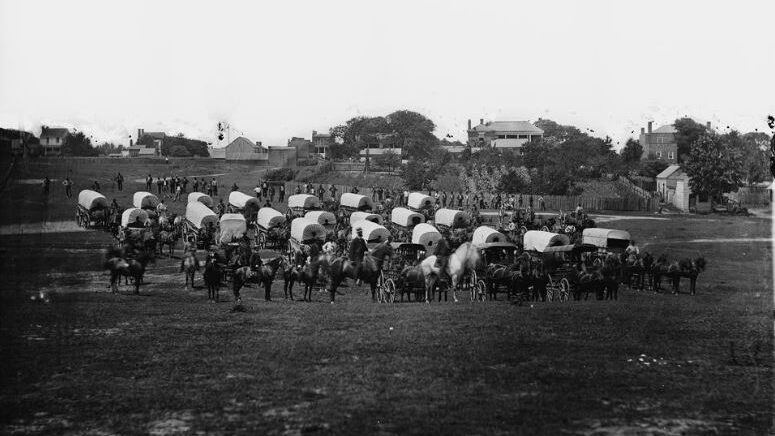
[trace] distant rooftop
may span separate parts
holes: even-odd
[[[543,130],[539,128],[527,121],[491,121],[475,126],[472,130],[479,132],[518,132],[536,134],[544,134]]]
[[[664,125],[652,131],[652,133],[677,133],[677,131],[673,125]]]

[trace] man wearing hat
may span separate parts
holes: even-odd
[[[364,255],[368,249],[365,241],[363,238],[363,230],[359,226],[356,230],[357,236],[352,240],[350,244],[349,257],[350,261],[355,263],[355,273],[354,275],[357,280],[356,283],[360,285],[360,279],[358,279]]]

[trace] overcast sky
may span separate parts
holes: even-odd
[[[281,146],[292,136],[310,137],[312,130],[323,131],[356,115],[383,115],[401,108],[423,113],[437,123],[437,137],[451,134],[464,141],[467,120],[535,120],[540,117],[595,130],[597,136],[609,135],[622,142],[652,119],[657,127],[686,114],[725,128],[728,124],[742,131],[765,130],[767,113],[775,113],[775,1],[559,1],[555,2],[419,1],[288,1],[263,3],[242,1],[0,1],[0,126],[38,131],[41,125],[77,127],[97,139],[125,143],[138,127],[215,141],[217,121],[228,121],[250,139]]]

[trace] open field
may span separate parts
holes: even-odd
[[[0,434],[404,434],[765,434],[772,426],[772,312],[770,224],[765,218],[672,216],[664,220],[625,215],[604,225],[629,230],[643,250],[679,257],[704,254],[710,266],[701,276],[696,297],[622,291],[618,302],[537,303],[520,307],[505,302],[374,305],[364,289],[346,288],[333,307],[321,293],[312,303],[282,301],[282,283],[275,282],[272,302],[265,302],[256,286],[243,290],[246,313],[229,313],[231,293],[222,288],[222,304],[208,304],[199,275],[195,291],[184,291],[177,259],[159,259],[149,270],[140,296],[106,293],[107,275],[101,269],[101,249],[111,242],[105,233],[88,231],[0,236],[0,354]],[[14,194],[3,201],[3,223],[69,220],[73,208],[58,195],[46,205],[28,196],[30,187],[14,185]],[[42,290],[51,302],[32,301]],[[23,220],[7,219],[15,213],[25,216]]]

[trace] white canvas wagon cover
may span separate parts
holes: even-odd
[[[248,207],[258,210],[261,206],[260,201],[255,197],[253,197],[238,191],[232,191],[229,195],[228,201],[231,206],[239,210],[243,210]]]
[[[145,223],[148,219],[148,214],[143,210],[139,208],[128,208],[122,213],[122,217],[121,222],[122,227],[126,227],[130,224],[136,222],[137,217],[140,217],[140,222]]]
[[[508,241],[505,235],[490,227],[484,226],[478,226],[474,231],[472,237],[472,243],[475,245],[479,245],[491,243],[506,242]]]
[[[108,202],[105,196],[95,191],[91,190],[83,190],[79,193],[78,200],[78,204],[86,209],[90,210],[100,208],[108,208]]]
[[[198,202],[187,203],[186,210],[186,214],[185,216],[188,221],[198,229],[206,227],[211,221],[214,225],[218,223],[218,216],[213,211],[203,204]]]
[[[450,227],[462,227],[466,226],[467,222],[467,218],[464,212],[459,210],[443,208],[436,211],[434,218],[434,224],[439,225]]]
[[[247,232],[247,226],[245,218],[242,214],[226,213],[220,219],[220,230],[219,243],[228,243],[235,239],[240,239]]]
[[[214,205],[212,198],[208,195],[200,192],[193,192],[188,195],[188,203],[199,201],[200,202],[209,208],[212,208]]]
[[[327,233],[326,229],[321,225],[314,221],[309,220],[305,218],[295,218],[291,224],[291,238],[292,238],[299,242],[304,242],[317,239],[322,241],[325,240]]]
[[[292,208],[311,209],[315,209],[320,207],[320,203],[318,197],[308,194],[295,194],[288,197],[288,207],[294,209]]]
[[[278,211],[272,208],[268,207],[264,207],[258,210],[257,217],[257,224],[261,227],[265,229],[270,229],[277,226],[281,225],[285,223],[286,219],[285,215]]]
[[[355,211],[350,216],[350,224],[356,223],[360,221],[367,220],[381,225],[383,221],[382,215],[377,214],[359,211]]]
[[[542,252],[549,247],[570,244],[570,240],[567,235],[549,232],[539,231],[533,231],[535,230],[526,232],[523,238],[523,249],[527,251],[529,250]]]
[[[429,196],[419,192],[413,192],[409,194],[407,202],[407,206],[412,209],[421,209],[431,207],[436,202],[433,198]]]
[[[412,243],[420,244],[426,247],[433,247],[442,237],[441,233],[432,225],[426,223],[422,223],[415,226],[412,233]]]
[[[405,227],[409,227],[417,225],[422,223],[425,221],[425,217],[421,214],[402,207],[397,207],[392,210],[391,215],[391,222],[397,225]]]
[[[304,217],[305,218],[318,223],[326,227],[332,227],[336,225],[336,217],[333,213],[325,211],[310,211],[305,214]]]
[[[369,243],[377,243],[386,241],[390,236],[390,232],[383,226],[367,220],[362,220],[352,227],[352,237],[354,238],[357,234],[357,229],[360,228],[363,230],[363,238]]]
[[[133,199],[133,203],[134,207],[143,209],[150,208],[155,209],[159,203],[159,199],[153,194],[149,192],[142,191],[134,192]]]
[[[594,245],[600,248],[607,248],[609,240],[612,239],[629,242],[631,238],[630,234],[626,231],[622,230],[599,228],[588,228],[583,230],[582,235],[582,243]]]
[[[363,211],[364,210],[373,210],[374,206],[372,199],[369,197],[364,195],[352,193],[342,193],[340,200],[340,206],[351,208]]]

